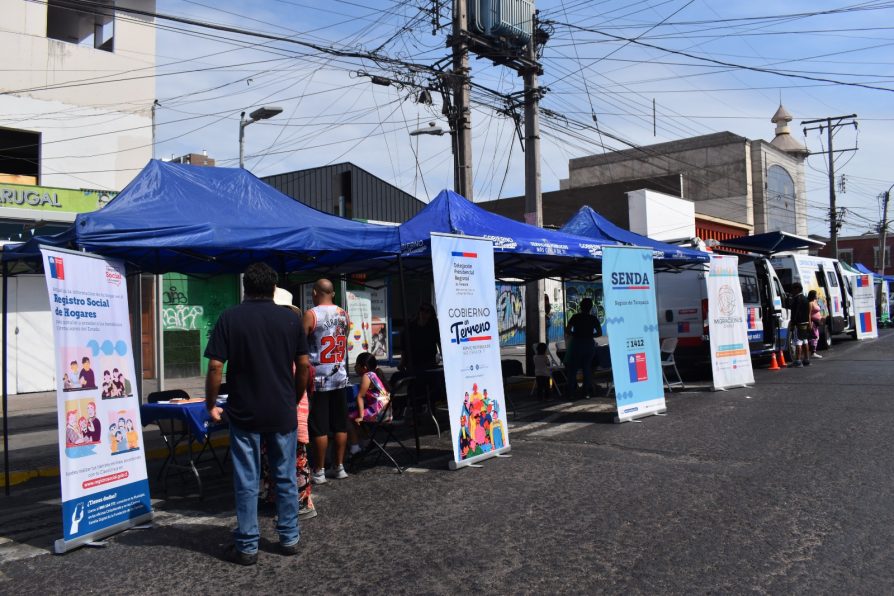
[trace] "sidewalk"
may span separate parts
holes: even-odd
[[[58,477],[58,436],[55,392],[43,392],[9,396],[9,443],[10,485],[18,485],[33,478]],[[165,379],[165,389],[183,389],[191,395],[204,396],[204,377],[194,377],[181,379]],[[147,458],[165,457],[162,441],[156,426],[151,425],[143,428],[144,440],[148,448]],[[500,354],[503,359],[524,359],[524,347],[503,347]],[[143,397],[156,390],[158,385],[156,380],[143,380]],[[383,365],[382,370],[388,378],[397,369]],[[0,461],[0,487],[4,480],[2,466]]]

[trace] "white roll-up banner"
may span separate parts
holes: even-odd
[[[850,276],[851,289],[853,297],[856,334],[857,339],[878,338],[878,331],[876,317],[876,308],[873,276],[866,274]]]
[[[152,516],[136,381],[138,372],[134,368],[124,262],[76,252],[41,249],[54,327],[61,493],[62,497],[63,538],[56,541],[55,549],[58,554],[149,520]]]
[[[443,368],[450,420],[454,460],[450,465],[453,470],[510,450],[505,406],[496,305],[493,241],[476,238],[431,234],[431,250],[443,363]]]
[[[710,268],[707,281],[710,346],[714,389],[722,389],[735,386],[744,386],[754,382],[753,370],[750,353],[746,315],[738,273],[738,256],[711,255]]]

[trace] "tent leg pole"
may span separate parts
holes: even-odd
[[[406,289],[404,268],[402,258],[399,254],[398,258],[399,274],[401,290],[402,307],[405,333],[403,334],[407,345],[401,345],[402,358],[401,365],[405,364],[403,355],[411,353],[412,349],[409,327],[409,320]],[[413,426],[416,456],[417,462],[421,451],[418,427],[418,418],[416,408],[416,402],[412,393],[408,393],[410,397],[411,412],[413,417]]]
[[[4,261],[2,269],[2,292],[3,296],[2,317],[2,340],[3,344],[2,365],[2,403],[3,425],[4,471],[4,491],[6,496],[10,496],[10,478],[9,455],[8,432],[8,388],[7,384],[8,368],[8,272],[7,263]]]
[[[164,347],[164,330],[163,326],[164,318],[164,308],[163,304],[164,290],[164,274],[156,274],[155,279],[155,286],[156,294],[154,302],[155,307],[154,311],[156,342],[156,374],[158,391],[164,391],[166,387],[164,370],[165,366]]]

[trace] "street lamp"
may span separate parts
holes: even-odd
[[[410,136],[431,135],[438,136],[442,136],[445,132],[442,128],[436,125],[435,122],[429,122],[427,128],[422,128],[414,130],[408,133]]]
[[[257,121],[271,118],[279,114],[283,111],[281,107],[271,106],[265,106],[255,110],[249,114],[249,118],[245,119],[245,112],[240,113],[239,134],[239,167],[244,169],[244,128]]]

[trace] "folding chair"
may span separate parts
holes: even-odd
[[[660,349],[661,353],[661,361],[663,378],[668,390],[672,392],[672,387],[678,386],[685,390],[685,385],[675,363],[674,354],[678,340],[675,336],[671,338],[665,338],[662,342]],[[668,379],[666,371],[672,368],[678,379],[672,382]]]
[[[614,387],[610,348],[607,344],[603,345],[597,344],[595,354],[596,367],[592,372],[592,376],[594,380],[598,380],[605,379],[606,383],[606,396],[611,397],[614,392]]]
[[[418,391],[417,377],[409,376],[400,379],[392,389],[391,398],[395,413],[400,412],[400,418],[404,420],[411,419],[413,425],[419,424],[417,420],[413,418],[414,404],[417,417],[421,409],[427,413],[434,423],[437,435],[440,439],[441,432],[440,425],[435,415],[428,391],[422,392]]]
[[[507,410],[515,411],[514,404],[509,391],[509,386],[512,385],[529,382],[532,384],[532,391],[536,384],[536,378],[532,376],[528,376],[524,374],[524,367],[520,361],[512,359],[501,360],[501,368],[504,384],[504,394],[507,404]]]
[[[559,397],[562,397],[561,385],[567,384],[567,376],[565,372],[565,368],[558,356],[557,351],[558,345],[547,343],[547,353],[550,364],[550,377]]]
[[[366,431],[368,438],[367,444],[361,452],[351,457],[350,463],[352,467],[361,465],[373,450],[377,451],[376,458],[373,465],[377,465],[383,455],[388,459],[399,473],[403,473],[403,469],[385,447],[391,442],[396,442],[410,461],[414,460],[411,453],[395,434],[395,428],[402,426],[402,420],[393,420],[393,398],[379,414],[375,422],[361,421],[361,428]],[[380,433],[385,433],[384,441],[380,442],[377,438]]]

